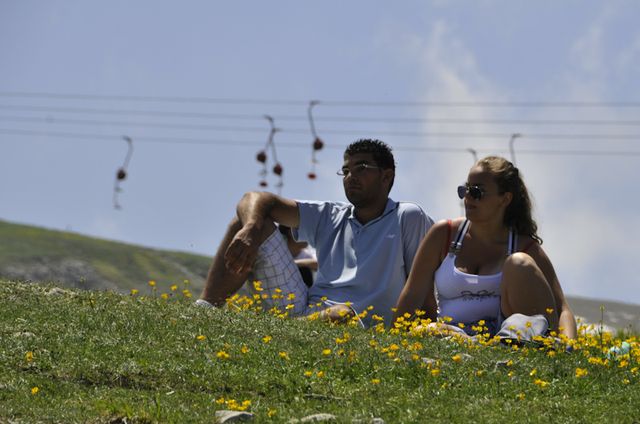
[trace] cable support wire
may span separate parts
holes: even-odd
[[[537,108],[599,108],[604,107],[635,108],[640,107],[640,102],[636,101],[355,101],[351,100],[335,101],[320,100],[324,106],[395,107],[480,107],[491,108],[514,107]],[[7,92],[0,92],[0,97],[19,98],[37,98],[79,100],[121,101],[184,103],[239,104],[272,105],[296,105],[301,106],[309,104],[307,100],[262,99],[240,98],[224,98],[185,96],[149,96],[92,94],[35,92]]]
[[[4,116],[0,115],[0,121],[11,121],[16,122],[39,123],[51,125],[56,124],[125,126],[132,127],[192,130],[226,131],[239,132],[264,132],[264,128],[256,127],[185,124],[168,124],[145,122],[115,121],[89,120],[58,118]],[[496,139],[510,137],[510,133],[479,133],[457,132],[432,132],[410,131],[375,131],[378,135],[405,137],[451,138]],[[640,134],[583,134],[527,133],[527,139],[579,140],[640,140]],[[352,130],[337,130],[325,129],[322,133],[340,135],[360,135],[370,133],[375,130],[368,129]],[[277,132],[293,134],[308,134],[308,130],[299,128],[289,129],[283,129],[277,128]]]
[[[264,146],[264,143],[256,141],[222,140],[166,137],[134,136],[137,142],[181,144],[222,145],[236,147],[249,147]],[[518,154],[545,155],[568,155],[591,156],[607,156],[640,157],[640,151],[628,150],[593,150],[549,149],[518,149]],[[0,128],[0,134],[23,136],[34,136],[76,139],[83,139],[112,140],[121,136],[115,135],[41,131],[23,130]],[[397,145],[392,148],[396,151],[435,153],[469,153],[468,148],[428,146],[415,146]],[[288,143],[279,141],[277,145],[281,148],[291,148],[308,149],[308,143]],[[497,150],[489,148],[474,149],[479,152],[508,153],[508,150]],[[335,150],[343,150],[344,146],[326,144],[324,147]]]
[[[344,123],[361,122],[365,123],[404,124],[414,123],[419,124],[476,124],[499,125],[574,125],[597,126],[640,126],[640,120],[588,120],[566,119],[480,119],[458,118],[422,118],[343,116],[321,116],[314,119],[318,122],[337,122]],[[84,114],[95,114],[133,116],[146,116],[188,118],[241,120],[262,120],[264,115],[256,114],[240,114],[218,113],[171,111],[124,109],[112,109],[78,108],[25,105],[0,105],[0,110],[32,112],[50,112]],[[297,115],[278,115],[278,121],[307,121],[309,116]]]

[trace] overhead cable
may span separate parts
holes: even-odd
[[[518,154],[549,155],[607,156],[626,157],[640,157],[640,151],[634,150],[606,150],[562,149],[518,149]],[[136,142],[183,144],[218,145],[223,145],[237,147],[251,147],[260,146],[264,144],[256,141],[222,140],[167,137],[135,136]],[[22,130],[0,128],[0,134],[23,136],[37,136],[87,140],[91,139],[106,140],[112,140],[120,136],[116,135],[40,131]],[[399,151],[434,153],[463,153],[468,154],[468,148],[429,146],[417,146],[395,145],[392,150]],[[293,148],[308,149],[308,143],[277,142],[280,148]],[[343,150],[344,146],[325,144],[326,149]],[[494,149],[484,148],[475,150],[481,152],[498,152]],[[497,153],[509,153],[501,150]]]
[[[514,107],[537,108],[543,107],[566,108],[625,108],[629,107],[633,108],[640,107],[640,101],[382,101],[322,100],[323,106],[398,107],[482,107],[491,108]],[[181,103],[239,104],[303,106],[308,104],[308,100],[265,99],[239,98],[223,98],[192,96],[146,96],[67,93],[5,91],[0,93],[0,97],[21,98],[39,98],[79,100],[120,101]]]
[[[49,124],[66,124],[100,126],[100,125],[151,128],[221,131],[234,132],[264,132],[265,127],[233,126],[186,124],[171,124],[148,122],[114,121],[89,120],[58,118],[32,117],[4,116],[0,115],[0,121],[21,122]],[[511,133],[436,132],[412,131],[398,131],[363,129],[354,130],[346,129],[323,129],[323,133],[339,135],[361,135],[374,132],[378,135],[406,137],[452,138],[495,139],[511,137]],[[640,140],[640,134],[600,134],[542,133],[536,134],[527,132],[527,137],[531,139],[576,140]],[[284,129],[278,128],[278,132],[293,134],[308,134],[309,130],[300,128]]]
[[[462,118],[425,118],[344,116],[317,116],[314,121],[323,122],[340,122],[345,123],[358,122],[391,124],[395,123],[404,124],[419,123],[430,124],[480,124],[503,125],[571,125],[600,126],[640,126],[640,120],[562,119],[502,119],[484,118],[480,119]],[[95,114],[133,116],[147,116],[185,118],[244,120],[263,120],[263,114],[241,114],[171,111],[128,109],[74,108],[51,106],[17,105],[0,105],[0,110],[35,112],[49,112],[83,114]],[[277,115],[279,121],[307,121],[309,116],[299,115]]]

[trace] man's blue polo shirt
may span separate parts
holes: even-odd
[[[293,237],[306,241],[317,250],[318,268],[316,278],[309,292],[309,303],[313,304],[325,297],[330,301],[340,303],[349,302],[358,314],[373,305],[364,321],[365,325],[369,325],[372,314],[383,316],[387,325],[391,324],[392,312],[410,271],[415,254],[422,239],[433,222],[418,205],[406,202],[397,202],[389,199],[381,216],[363,225],[355,218],[353,205],[339,202],[299,201],[300,223]]]

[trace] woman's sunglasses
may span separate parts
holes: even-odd
[[[471,198],[475,200],[481,200],[486,193],[485,190],[478,186],[474,185],[470,185],[462,185],[457,187],[457,192],[460,199],[464,199],[465,195],[468,193]]]

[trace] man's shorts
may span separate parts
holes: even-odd
[[[261,295],[263,307],[269,309],[276,307],[283,311],[287,310],[290,316],[303,316],[314,312],[313,308],[309,308],[308,301],[309,289],[303,280],[298,268],[283,236],[279,231],[274,231],[262,244],[259,248],[257,258],[249,278],[249,285],[252,286],[255,281],[259,282],[259,288],[254,287],[253,291]]]
[[[287,311],[290,317],[301,316],[307,316],[335,305],[348,305],[344,302],[339,302],[328,299],[309,299],[309,288],[304,282],[301,274],[288,248],[284,236],[278,231],[274,231],[263,243],[259,248],[258,255],[248,282],[248,291],[261,296],[263,308],[267,310],[276,307],[283,312]],[[349,305],[355,316],[358,313]],[[364,327],[362,321],[358,318],[360,325]]]

